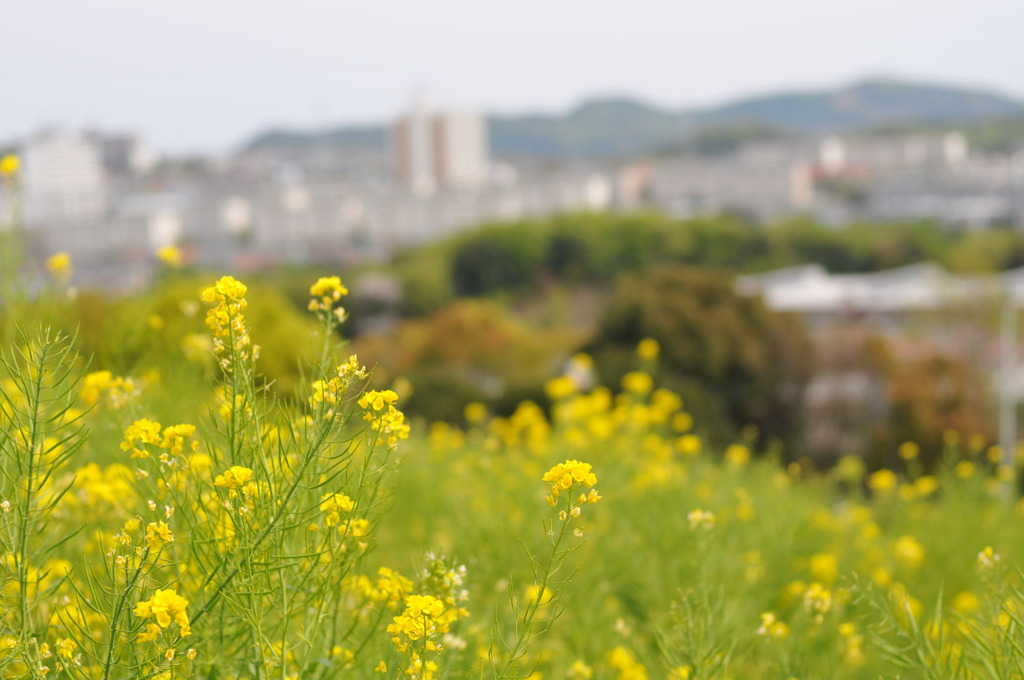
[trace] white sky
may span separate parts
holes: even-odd
[[[75,127],[88,124],[139,131],[161,150],[224,150],[271,123],[302,126],[389,120],[418,90],[427,89],[439,104],[499,112],[558,111],[592,95],[627,94],[677,108],[718,103],[736,96],[790,88],[840,85],[866,75],[889,75],[987,87],[1024,98],[1024,73],[1020,31],[1024,23],[1024,2],[1017,0],[623,0],[361,0],[173,0],[0,0],[0,140],[16,138],[48,123]]]

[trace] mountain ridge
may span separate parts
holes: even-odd
[[[492,155],[503,157],[592,158],[640,155],[690,148],[700,150],[701,137],[746,139],[784,135],[817,135],[884,126],[930,125],[1024,118],[1024,102],[986,88],[931,83],[895,78],[871,77],[836,87],[800,90],[794,89],[737,98],[718,106],[677,110],[661,107],[637,97],[609,95],[584,99],[563,113],[487,114]],[[339,126],[317,131],[273,127],[251,137],[242,147],[242,151],[320,145],[344,149],[385,151],[390,123],[375,125]]]

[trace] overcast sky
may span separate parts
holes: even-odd
[[[559,111],[590,95],[627,94],[674,107],[714,104],[748,93],[843,84],[866,75],[888,75],[981,86],[1024,98],[1024,73],[1020,33],[1024,23],[1022,0],[660,0],[505,0],[361,0],[176,0],[167,3],[142,0],[0,0],[0,141],[15,138],[48,123],[73,127],[91,124],[140,132],[160,150],[226,150],[267,125],[307,126],[390,119],[419,90],[428,90],[437,103],[498,112]]]

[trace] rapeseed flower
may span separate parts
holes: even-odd
[[[181,637],[186,637],[191,634],[190,624],[186,613],[186,609],[189,603],[186,599],[177,594],[176,590],[172,589],[162,590],[158,588],[148,601],[139,601],[134,610],[135,615],[141,618],[154,618],[159,627],[165,629],[170,627],[173,622],[178,625]]]
[[[622,387],[627,392],[639,396],[643,396],[650,392],[653,387],[653,380],[649,374],[639,371],[633,371],[624,375],[622,379]]]
[[[386,442],[389,447],[395,447],[399,440],[408,438],[410,429],[404,418],[404,414],[393,405],[399,397],[393,390],[376,391],[372,390],[367,392],[359,399],[358,404],[367,411],[364,415],[364,420],[368,421],[380,442]]]
[[[786,639],[789,635],[789,627],[784,621],[780,620],[774,612],[769,611],[760,614],[761,624],[757,630],[757,634],[766,637],[779,640]]]
[[[607,658],[609,665],[618,672],[617,676],[618,680],[647,680],[648,676],[647,668],[641,663],[637,659],[634,653],[629,649],[623,646],[619,646],[612,649],[608,654]]]
[[[976,562],[977,566],[980,570],[989,570],[995,568],[999,563],[1001,558],[992,546],[986,546],[983,550],[978,553]]]
[[[182,255],[180,249],[176,246],[172,244],[158,249],[156,254],[158,259],[169,267],[178,268],[182,266]]]
[[[565,462],[555,465],[544,474],[542,481],[552,483],[552,495],[557,498],[561,492],[569,489],[577,484],[593,488],[597,481],[597,477],[592,471],[592,465],[575,460],[566,460]]]
[[[322,496],[320,506],[320,510],[325,513],[325,522],[328,527],[332,527],[338,524],[342,512],[347,513],[354,509],[355,503],[351,498],[341,493],[328,493]]]
[[[345,321],[347,314],[343,306],[335,306],[349,291],[342,283],[338,276],[319,278],[310,288],[311,299],[308,305],[308,309],[314,312],[332,327],[337,324]]]
[[[898,449],[898,453],[901,459],[908,461],[913,460],[918,458],[920,451],[919,445],[912,441],[906,441],[901,444]]]
[[[21,162],[19,156],[12,154],[8,154],[0,158],[0,177],[7,178],[11,178],[19,174]]]
[[[714,528],[716,520],[715,516],[712,512],[703,510],[699,508],[690,512],[687,516],[690,528],[693,531],[700,530],[705,531],[709,531]]]
[[[174,536],[166,522],[161,521],[147,524],[145,539],[148,548],[152,551],[156,551],[162,548],[165,544],[175,541]]]
[[[233,358],[236,354],[241,359],[258,358],[259,347],[251,343],[243,313],[247,306],[246,296],[247,288],[244,284],[230,276],[223,276],[214,285],[203,290],[201,294],[202,301],[214,306],[207,311],[206,324],[213,333],[213,350],[220,358],[220,364],[226,370],[231,370]]]
[[[883,468],[871,474],[868,478],[868,487],[873,491],[877,493],[887,493],[893,491],[898,485],[899,480],[896,474],[891,470]]]
[[[648,337],[640,341],[637,347],[637,354],[643,361],[652,361],[658,358],[660,354],[660,345],[657,340]]]
[[[444,603],[439,599],[430,595],[409,595],[405,601],[405,609],[402,614],[393,617],[393,622],[387,627],[387,631],[393,635],[393,642],[399,651],[406,651],[408,643],[427,638],[427,649],[435,649],[428,640],[440,633],[448,632],[448,626],[439,622],[444,611]]]
[[[68,253],[62,251],[50,256],[46,261],[46,266],[51,275],[58,280],[64,283],[70,280],[73,275],[73,266],[71,257]]]
[[[816,582],[812,582],[803,595],[803,604],[804,608],[814,619],[817,623],[821,623],[825,615],[831,610],[833,600],[831,592],[821,584]]]
[[[226,488],[229,490],[229,498],[235,498],[238,494],[238,490],[242,490],[243,493],[249,494],[254,490],[254,486],[249,482],[253,474],[253,470],[240,466],[233,466],[222,474],[217,476],[214,481],[215,486]]]
[[[136,421],[125,430],[124,438],[120,445],[122,451],[131,451],[131,458],[145,458],[150,456],[150,452],[140,447],[147,444],[157,446],[162,442],[160,423],[146,419],[141,419]]]

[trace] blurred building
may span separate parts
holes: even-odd
[[[60,131],[46,131],[31,139],[24,150],[23,179],[25,220],[30,226],[37,223],[64,223],[87,222],[98,218],[106,210],[107,194],[106,178],[100,150],[97,145],[81,135]]]
[[[129,133],[113,133],[96,130],[90,130],[85,133],[85,138],[97,147],[104,166],[108,173],[115,176],[132,176],[146,174],[152,170],[156,162],[156,154],[146,143],[142,137]]]
[[[418,196],[430,196],[440,188],[477,188],[487,183],[490,170],[488,140],[485,119],[480,114],[462,111],[435,112],[426,98],[420,97],[394,125],[392,135],[396,178]]]

